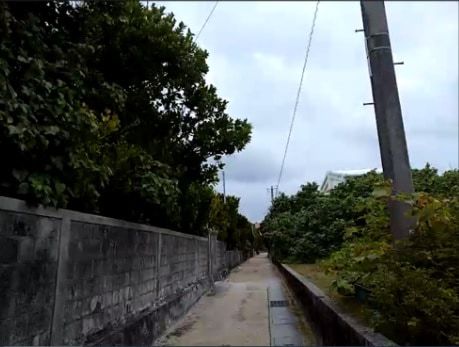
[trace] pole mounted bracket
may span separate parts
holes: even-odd
[[[383,50],[387,49],[391,50],[390,44],[389,33],[387,32],[380,32],[369,35],[367,38],[367,41],[368,55],[375,51],[383,49]]]
[[[363,103],[363,106],[373,105],[376,103],[372,102],[367,102],[369,103]]]
[[[404,65],[404,62],[402,61],[400,62],[394,62],[394,65]]]
[[[362,32],[364,32],[364,29],[355,29],[355,33]]]

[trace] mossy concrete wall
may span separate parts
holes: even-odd
[[[183,234],[160,228],[66,210],[58,210],[28,207],[23,201],[0,197],[0,345],[149,345],[174,321],[181,317],[189,308],[210,286],[209,268],[215,278],[243,260],[239,251],[226,251],[225,245],[214,238],[207,238]]]

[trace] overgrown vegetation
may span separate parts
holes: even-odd
[[[413,170],[413,177],[416,193],[411,196],[392,197],[390,193],[390,183],[384,181],[382,176],[373,172],[357,177],[352,177],[326,195],[320,194],[314,184],[308,184],[302,187],[301,191],[292,197],[282,196],[276,199],[263,224],[263,229],[271,248],[271,254],[281,261],[307,263],[318,262],[324,271],[331,272],[336,277],[333,286],[340,294],[348,296],[364,293],[368,298],[365,302],[373,313],[373,324],[377,329],[400,344],[435,345],[459,344],[459,222],[459,170],[451,170],[439,175],[437,170],[427,165],[423,170]],[[390,232],[387,206],[389,199],[401,199],[411,206],[411,212],[418,222],[407,240],[394,242]]]
[[[43,2],[0,2],[0,147],[2,151],[2,164],[0,170],[0,194],[25,199],[30,202],[56,207],[64,207],[177,229],[188,233],[205,234],[208,228],[216,229],[236,247],[245,244],[249,222],[237,213],[238,203],[234,199],[220,206],[220,212],[233,224],[222,226],[210,218],[211,203],[218,197],[213,188],[221,164],[215,164],[223,156],[242,150],[250,139],[251,127],[248,121],[230,117],[225,111],[227,102],[218,97],[215,87],[205,82],[207,52],[196,46],[193,34],[162,7],[145,8],[139,1]]]
[[[344,230],[353,225],[354,221],[358,219],[360,212],[356,211],[356,206],[361,200],[371,195],[373,184],[382,181],[382,176],[372,172],[359,178],[352,177],[344,184],[339,185],[327,195],[319,193],[317,183],[308,183],[302,186],[299,192],[290,197],[281,193],[274,201],[262,224],[264,236],[273,256],[278,259],[291,262],[296,261],[309,263],[327,256],[335,250],[339,249],[344,239]]]

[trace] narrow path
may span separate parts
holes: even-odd
[[[264,253],[250,259],[234,270],[226,280],[216,283],[216,294],[211,296],[203,296],[184,318],[173,326],[162,340],[158,341],[157,345],[166,345],[189,346],[193,345],[210,346],[234,345],[238,346],[301,345],[315,345],[316,340],[310,328],[301,315],[301,311],[296,305],[285,286],[277,270]]]

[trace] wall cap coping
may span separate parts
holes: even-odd
[[[72,221],[93,224],[101,224],[116,227],[122,227],[141,231],[158,233],[168,235],[182,237],[199,240],[207,242],[207,237],[203,237],[179,232],[164,228],[143,224],[92,214],[65,209],[59,209],[44,207],[43,205],[33,206],[28,204],[23,200],[2,196],[0,196],[0,210],[11,212],[15,212],[53,218],[60,219],[69,219]]]

